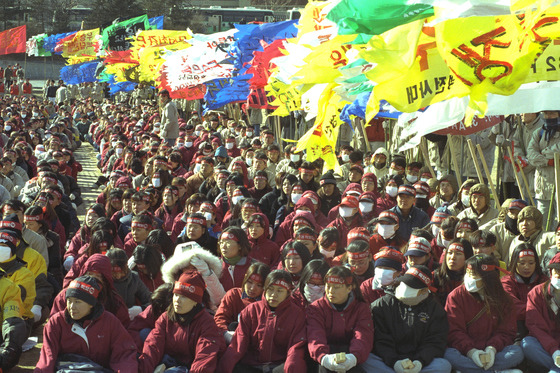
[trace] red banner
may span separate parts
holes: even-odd
[[[436,134],[441,135],[445,135],[449,134],[454,135],[469,135],[481,131],[485,129],[493,126],[499,123],[504,120],[504,116],[491,116],[480,118],[475,116],[471,125],[472,126],[466,127],[464,123],[464,120],[456,124],[445,129],[434,132]]]
[[[0,32],[0,55],[10,54],[15,53],[26,53],[26,25],[25,25],[10,29]]]

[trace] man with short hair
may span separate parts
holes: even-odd
[[[176,140],[179,136],[178,111],[175,103],[171,100],[170,95],[168,91],[164,89],[159,92],[160,101],[161,105],[161,131],[160,135],[167,141],[170,146],[174,146]]]

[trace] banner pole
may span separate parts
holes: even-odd
[[[527,178],[524,172],[519,160],[515,160],[519,168],[522,179],[527,190],[527,192],[530,202],[532,206],[536,206],[533,198],[531,194],[531,192]]]
[[[549,204],[549,208],[548,212],[546,230],[549,231],[550,229],[550,219],[552,215],[552,210],[554,203],[554,201],[552,197],[551,196],[551,200]],[[553,189],[552,196],[556,195],[556,182],[553,186]]]
[[[521,197],[523,200],[527,201],[527,200],[524,195],[523,188],[521,184],[517,169],[519,167],[516,162],[514,165],[513,162],[515,162],[511,148],[511,147],[508,146],[507,148],[508,150],[509,156],[512,161],[512,166],[514,171],[514,175],[517,182],[519,186],[519,189]]]
[[[433,178],[437,179],[437,176],[432,166],[430,161],[426,143],[426,138],[422,136],[420,144],[420,148],[423,158],[425,165],[427,165],[431,174]]]
[[[487,176],[489,184],[491,188],[496,205],[496,208],[499,209],[501,204],[500,204],[498,196],[493,182],[486,162],[484,158],[483,152],[480,144],[477,144],[477,148],[480,156],[480,160],[483,166],[485,172]]]
[[[475,149],[471,139],[467,139],[467,143],[475,168],[477,175],[478,175],[479,183],[484,184],[484,179],[482,173],[480,169],[480,165],[478,164],[478,160],[477,158]]]
[[[451,160],[455,173],[456,178],[458,183],[458,188],[460,188],[462,184],[462,179],[460,171],[458,167],[457,160],[455,154],[451,149],[451,135],[447,135],[448,140],[448,144],[450,155]]]

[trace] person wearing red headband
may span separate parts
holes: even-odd
[[[390,247],[384,247],[373,257],[374,261],[374,277],[365,280],[360,286],[360,290],[364,299],[368,305],[385,295],[385,290],[392,289],[396,278],[398,278],[402,273],[403,264],[405,259],[401,252]]]
[[[269,239],[271,228],[270,230],[268,219],[263,213],[254,213],[248,220],[247,228],[248,238],[251,245],[251,254],[252,258],[270,266],[272,268],[276,268],[280,260],[280,248],[276,243]]]
[[[319,367],[319,372],[339,371],[358,372],[364,372],[361,366],[367,359],[373,346],[374,332],[368,304],[363,301],[357,280],[348,268],[338,266],[330,269],[325,276],[325,295],[307,307],[307,337],[310,356]]]
[[[498,258],[499,254],[496,250],[496,244],[497,240],[496,236],[492,233],[485,230],[479,229],[471,234],[469,240],[473,248],[473,255],[481,254],[485,254],[490,255],[495,257],[499,260],[500,266],[503,270],[507,270],[507,266],[506,263]],[[501,277],[505,276],[505,273],[502,272]]]
[[[244,277],[241,287],[235,287],[227,291],[222,300],[214,317],[217,326],[224,331],[224,337],[228,345],[230,343],[238,324],[238,317],[241,311],[248,305],[254,302],[261,300],[264,289],[264,281],[270,272],[270,268],[266,265],[259,262],[254,262],[248,269]]]
[[[213,318],[205,309],[209,296],[205,289],[205,283],[201,275],[196,271],[186,271],[174,282],[172,303],[168,310],[159,317],[154,328],[147,337],[143,347],[142,353],[138,359],[140,373],[152,373],[161,364],[165,365],[161,371],[167,368],[176,368],[175,371],[203,372],[215,372],[219,356],[225,348],[225,342],[222,336],[222,332],[216,325]]]
[[[538,252],[539,256],[543,256],[544,252],[549,248],[555,244],[555,232],[546,232],[543,226],[543,216],[537,208],[533,206],[527,206],[520,211],[518,216],[517,223],[520,234],[513,239],[510,245],[508,253],[510,257],[516,247],[523,242],[526,242],[532,244]]]
[[[264,288],[264,295],[261,300],[248,305],[240,314],[238,326],[230,344],[220,361],[217,371],[225,373],[237,372],[241,373],[249,371],[253,368],[274,373],[288,372],[297,373],[307,373],[305,358],[306,341],[305,314],[292,300],[290,293],[293,288],[290,274],[282,270],[274,270],[266,277]]]
[[[301,275],[300,280],[297,285],[291,296],[294,302],[304,310],[312,303],[321,298],[325,295],[325,278],[326,274],[330,268],[329,264],[324,259],[313,259],[304,268]]]
[[[356,239],[347,246],[346,253],[341,256],[339,262],[335,259],[332,264],[338,265],[341,264],[349,267],[357,278],[359,284],[361,284],[368,279],[374,277],[375,273],[373,258],[369,250],[369,245],[367,241],[362,239]]]
[[[498,217],[498,210],[490,206],[491,197],[489,188],[483,184],[474,184],[469,191],[469,201],[470,203],[468,207],[456,216],[460,219],[467,217],[475,220],[479,226],[483,225]]]
[[[462,218],[457,224],[455,228],[455,238],[461,238],[469,240],[472,233],[478,230],[478,224],[475,219],[469,218]]]
[[[153,228],[153,221],[151,217],[147,214],[141,214],[133,217],[131,225],[131,231],[125,239],[124,248],[126,253],[129,258],[131,257],[137,245],[144,243],[150,232]]]
[[[176,217],[181,211],[181,209],[178,203],[178,188],[174,186],[166,186],[163,191],[163,201],[159,208],[155,211],[154,215],[163,221],[163,229],[167,232],[172,232],[173,223]]]
[[[220,277],[220,281],[225,291],[227,291],[235,287],[241,287],[246,272],[253,261],[249,254],[251,247],[246,234],[244,230],[236,226],[232,226],[225,229],[220,236],[219,243],[219,249],[222,262],[222,273]]]
[[[387,373],[392,372],[403,373],[418,372],[422,371],[447,373],[451,372],[451,366],[447,360],[443,359],[449,327],[444,309],[435,297],[430,293],[435,290],[432,286],[432,276],[430,270],[424,266],[415,266],[407,270],[405,274],[395,280],[396,287],[394,292],[389,293],[378,299],[371,306],[375,331],[374,343],[373,348],[366,362],[363,366],[367,372],[378,372]]]
[[[517,315],[517,334],[516,341],[521,341],[528,333],[526,325],[526,318],[527,298],[530,291],[538,285],[547,281],[548,277],[543,272],[539,262],[539,258],[535,248],[531,244],[523,243],[516,248],[512,255],[509,269],[510,274],[502,277],[501,279],[504,289],[513,299]]]
[[[466,260],[473,256],[473,251],[472,246],[468,240],[462,239],[452,239],[445,252],[444,259],[441,264],[441,266],[433,271],[434,279],[434,287],[437,289],[436,294],[442,305],[445,305],[448,297],[449,293],[462,284],[466,268]]]
[[[214,167],[215,161],[210,157],[203,157],[200,164],[201,164],[200,170],[191,176],[187,180],[187,188],[186,195],[190,196],[195,193],[206,179],[213,177]]]
[[[480,254],[472,257],[466,263],[467,268],[464,278],[464,283],[449,294],[445,308],[447,312],[449,324],[448,347],[444,357],[451,363],[454,369],[465,372],[484,372],[490,369],[497,371],[522,372],[513,369],[524,360],[522,348],[514,343],[517,329],[516,316],[513,300],[509,294],[505,292],[500,281],[500,269],[498,259],[485,254]]]

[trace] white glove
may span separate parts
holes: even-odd
[[[321,360],[321,366],[322,366],[329,370],[340,372],[344,372],[345,370],[342,366],[342,364],[338,364],[335,362],[335,358],[336,354],[327,354],[326,356],[325,354]]]
[[[503,144],[505,140],[505,136],[503,134],[499,134],[496,136],[496,140],[495,140],[497,145],[501,145]]]
[[[142,312],[142,307],[138,306],[133,306],[128,309],[128,312],[130,320],[132,320]]]
[[[69,197],[71,201],[74,201],[76,198],[77,197],[73,194],[69,194],[71,195]]]
[[[64,261],[63,266],[66,271],[69,271],[71,268],[74,262],[74,257],[72,256],[68,256]]]
[[[470,350],[467,355],[478,367],[483,368],[483,365],[480,359],[480,354],[485,353],[484,351],[476,349],[475,350],[474,348]]]
[[[495,361],[495,357],[497,350],[492,346],[487,346],[485,350],[483,351],[487,354],[488,358],[488,362],[484,365],[483,369],[487,370],[493,366]]]
[[[134,257],[134,255],[133,255],[128,259],[127,264],[128,268],[131,270],[133,270],[134,269],[136,265]]]
[[[560,350],[558,350],[553,353],[552,357],[555,365],[560,368],[560,361],[558,362],[557,363],[557,359],[560,359]]]
[[[34,318],[33,316],[34,322],[38,322],[41,318],[42,314],[42,306],[38,305],[33,305],[31,309],[32,314],[33,312]]]
[[[195,255],[191,258],[190,263],[192,265],[196,268],[201,275],[206,276],[210,275],[211,273],[208,264],[202,259]]]
[[[227,345],[228,344],[229,345],[230,344],[233,337],[235,333],[234,331],[227,331],[224,333],[224,337]]]
[[[343,363],[339,363],[338,365],[344,368],[344,371],[347,371],[351,369],[357,365],[357,359],[354,354],[346,354],[346,361]]]
[[[409,369],[407,372],[410,373],[419,373],[422,369],[422,364],[420,361],[416,360],[415,359],[412,363],[414,364],[414,368]]]
[[[396,373],[404,373],[408,372],[408,369],[404,367],[410,365],[408,364],[413,364],[410,360],[410,359],[406,358],[408,359],[404,359],[396,361],[393,367]]]

